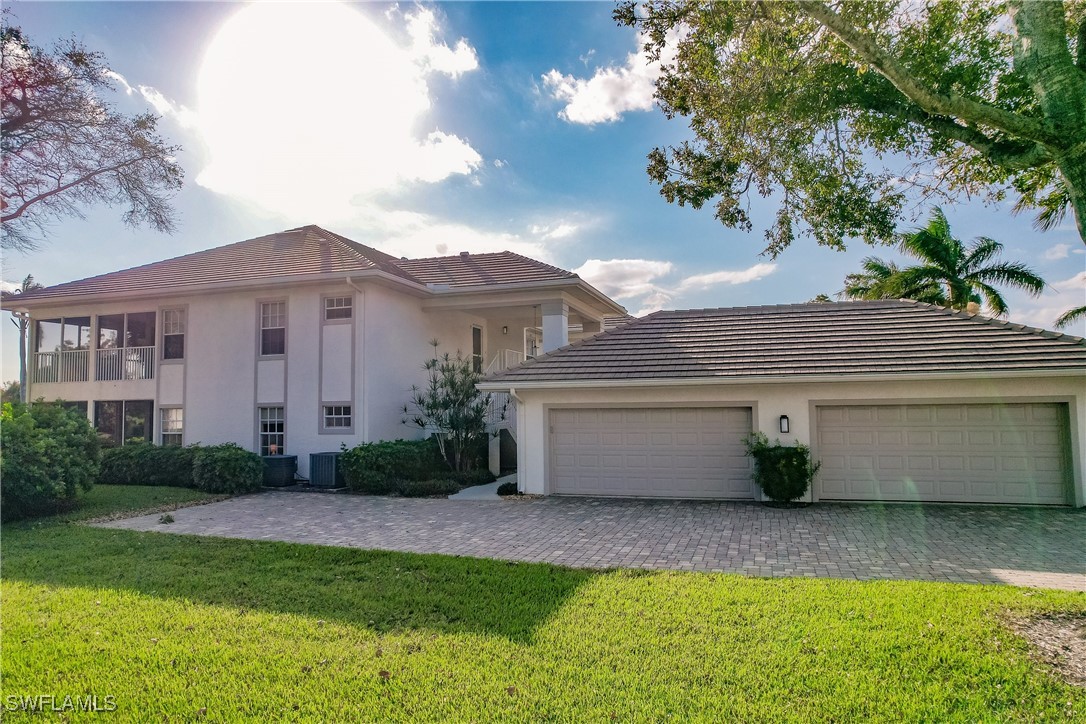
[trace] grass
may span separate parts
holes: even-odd
[[[1031,659],[1026,644],[1001,623],[1006,616],[1046,612],[1086,613],[1086,595],[1054,591],[916,582],[762,579],[676,572],[582,571],[552,566],[100,529],[56,521],[3,527],[2,695],[113,695],[120,720],[300,720],[451,720],[634,721],[676,719],[764,721],[934,720],[955,721],[1086,718],[1086,692],[1059,682]]]

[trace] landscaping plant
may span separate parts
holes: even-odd
[[[351,449],[345,447],[337,463],[342,467],[346,483],[352,490],[367,494],[384,495],[396,492],[402,483],[423,481],[450,475],[450,471],[441,456],[437,443],[433,439],[408,441],[403,440],[362,443]]]
[[[454,358],[447,353],[438,355],[438,340],[431,340],[435,355],[422,365],[427,373],[427,384],[423,389],[413,385],[411,402],[403,408],[404,424],[414,424],[420,428],[434,433],[443,456],[456,471],[468,470],[474,463],[473,451],[486,436],[486,420],[490,399],[489,393],[481,393],[476,386],[481,376],[474,368],[472,359],[466,358],[458,351]]]
[[[210,493],[244,493],[258,490],[262,487],[264,464],[260,456],[231,443],[199,448],[193,464],[193,486],[199,490]]]
[[[776,503],[787,503],[801,498],[809,489],[814,476],[822,463],[812,463],[808,446],[802,444],[786,445],[777,440],[771,444],[764,433],[756,432],[749,436],[745,441],[747,452],[755,461],[754,480],[764,494]]]
[[[5,521],[54,511],[73,502],[79,490],[89,491],[98,475],[100,452],[97,435],[84,414],[61,404],[38,402],[29,406],[18,403],[4,403],[0,413],[0,511]]]

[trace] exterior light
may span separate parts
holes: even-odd
[[[502,333],[503,335],[508,334],[508,326],[503,326],[502,329]]]
[[[779,419],[779,431],[782,433],[789,433],[790,429],[789,423],[789,419],[787,415],[781,415]]]

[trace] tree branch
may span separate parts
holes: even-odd
[[[142,155],[135,158],[124,161],[114,165],[93,171],[69,182],[25,200],[12,214],[5,214],[0,218],[0,222],[6,223],[22,216],[27,210],[31,206],[86,182],[100,175],[116,171],[149,159],[150,157]]]
[[[903,94],[929,113],[960,118],[972,124],[987,126],[1046,145],[1057,145],[1059,140],[1050,133],[1041,122],[954,94],[946,95],[934,92],[919,81],[889,53],[882,49],[870,35],[851,24],[820,0],[797,0],[797,6],[810,17],[823,25],[840,40],[891,82]]]

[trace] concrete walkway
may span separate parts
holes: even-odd
[[[173,524],[160,524],[158,514],[101,524],[114,528],[517,560],[596,568],[619,567],[736,572],[756,576],[811,576],[856,579],[897,579],[1010,584],[1086,591],[1086,510],[1040,508],[821,504],[802,509],[780,510],[753,503],[554,498],[504,501],[482,505],[473,501],[313,495],[267,492],[175,511]]]

